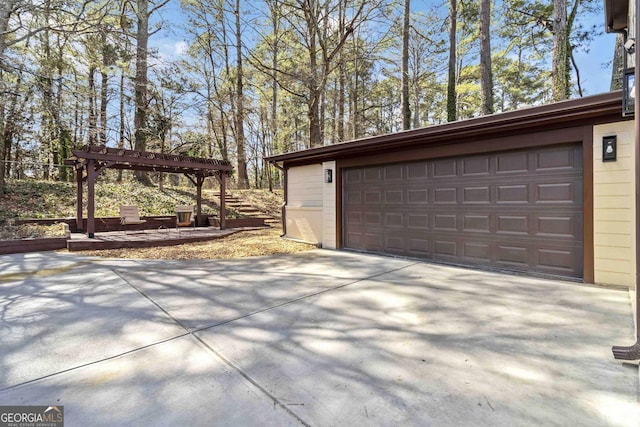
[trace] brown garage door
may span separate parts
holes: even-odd
[[[343,241],[345,248],[380,253],[422,258],[458,264],[543,273],[582,278],[583,264],[582,240],[583,226],[582,178],[582,150],[580,144],[523,151],[505,152],[343,170]]]

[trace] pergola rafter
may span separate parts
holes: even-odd
[[[83,230],[83,182],[87,180],[87,234],[92,238],[95,233],[95,180],[103,169],[138,170],[182,174],[188,177],[191,182],[197,187],[197,199],[196,220],[198,224],[204,223],[201,212],[202,192],[202,186],[206,177],[214,177],[220,182],[220,228],[225,229],[225,201],[226,179],[233,168],[229,162],[225,160],[184,156],[178,155],[112,148],[101,146],[85,146],[73,152],[73,156],[65,160],[66,165],[73,166],[76,171],[77,193],[77,213],[76,218],[78,230]]]

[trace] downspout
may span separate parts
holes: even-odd
[[[283,172],[284,176],[284,201],[281,207],[281,211],[282,225],[283,232],[280,237],[285,237],[287,233],[286,230],[286,206],[288,202],[288,169],[286,169],[275,161],[270,161],[271,164],[278,169]]]
[[[640,92],[639,85],[635,84],[634,93],[634,121],[635,143],[634,151],[635,171],[635,213],[636,235],[635,234],[636,254],[635,312],[636,334],[636,342],[631,346],[613,346],[612,351],[615,359],[624,360],[640,360],[640,329],[637,324],[640,319],[640,228]],[[640,0],[634,0],[635,7],[633,12],[635,33],[634,38],[636,42],[636,50],[634,56],[634,80],[640,76],[640,53],[638,47],[638,37],[640,34],[640,21],[637,17],[637,13],[640,5]]]

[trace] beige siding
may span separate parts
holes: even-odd
[[[333,171],[333,183],[323,183],[323,203],[322,226],[322,244],[323,248],[336,249],[337,246],[336,235],[336,165],[335,161],[332,161],[323,163],[323,171],[329,169]]]
[[[286,218],[286,237],[316,244],[322,243],[323,201],[323,172],[321,164],[289,168],[287,178],[287,204],[285,208]]]
[[[310,243],[317,244],[322,243],[322,208],[318,207],[294,207],[286,206],[286,237]]]
[[[321,164],[310,165],[290,168],[288,171],[288,200],[287,205],[301,207],[322,207],[322,193],[323,173]]]
[[[594,175],[593,180],[594,202],[594,274],[596,283],[628,286],[633,288],[635,284],[635,211],[634,160],[634,125],[632,121],[594,126]],[[617,162],[602,162],[602,137],[617,135]]]

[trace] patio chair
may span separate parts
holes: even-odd
[[[124,230],[126,234],[126,227],[128,225],[137,225],[142,224],[146,222],[146,220],[140,219],[138,207],[134,205],[123,205],[119,207],[120,215],[120,225],[125,228]]]
[[[194,207],[191,205],[180,205],[175,208],[177,220],[176,218],[176,229],[179,229],[179,227],[189,226],[193,225],[195,228],[194,213]]]

